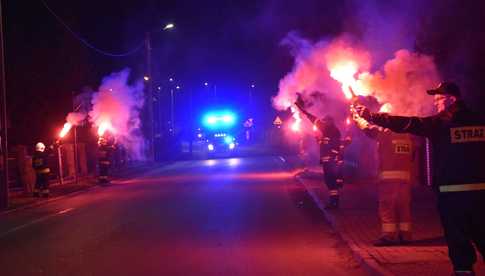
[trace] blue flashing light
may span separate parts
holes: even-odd
[[[226,136],[225,135],[224,140],[226,144],[230,144],[233,143],[234,139],[232,136]]]
[[[202,122],[204,126],[210,129],[219,129],[230,128],[234,126],[236,122],[237,118],[235,114],[233,112],[229,111],[214,111],[212,112],[206,113],[203,117],[203,118]]]
[[[217,117],[213,116],[209,116],[207,119],[207,123],[212,125],[216,123],[217,123]]]

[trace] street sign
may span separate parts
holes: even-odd
[[[276,116],[275,120],[273,122],[274,125],[278,126],[282,125],[283,122],[282,121],[279,116]]]

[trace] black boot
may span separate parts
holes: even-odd
[[[466,270],[468,271],[454,271],[454,274],[451,276],[475,276],[475,275],[474,271],[470,270]]]
[[[338,209],[339,207],[339,197],[337,196],[331,196],[329,199],[329,200],[325,206],[325,209],[330,210],[334,209]]]

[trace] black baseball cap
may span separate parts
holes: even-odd
[[[435,95],[439,94],[444,95],[449,95],[457,97],[460,97],[461,94],[458,85],[452,82],[441,82],[435,89],[427,90],[427,94],[431,95]]]

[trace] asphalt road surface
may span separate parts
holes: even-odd
[[[366,275],[365,271],[351,257],[350,251],[331,229],[305,192],[294,180],[280,157],[257,157],[180,162],[144,172],[131,179],[117,181],[106,187],[99,187],[33,208],[0,215],[0,275],[241,275]]]

